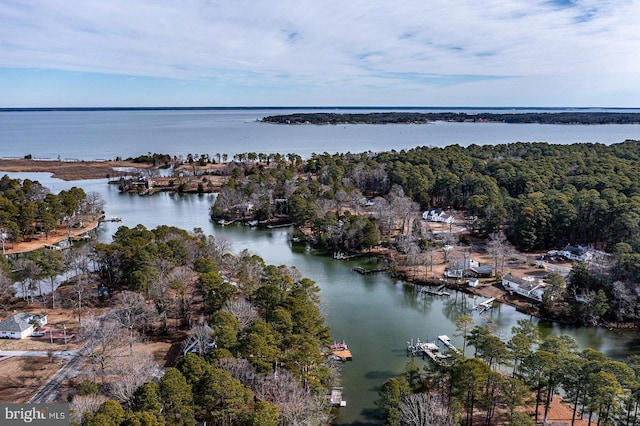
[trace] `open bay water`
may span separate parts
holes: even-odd
[[[221,226],[211,221],[208,213],[215,196],[162,193],[151,196],[122,194],[104,179],[68,182],[55,179],[44,173],[8,173],[13,178],[37,180],[55,192],[78,185],[88,192],[98,192],[106,202],[106,216],[122,216],[122,223],[103,223],[98,230],[100,241],[108,242],[121,224],[131,227],[141,224],[150,229],[163,224],[175,226],[188,230],[198,227],[208,234],[231,241],[235,254],[246,249],[261,256],[269,264],[293,265],[321,287],[322,311],[336,341],[346,340],[355,358],[343,365],[344,398],[348,405],[337,410],[336,425],[381,424],[375,404],[380,386],[389,378],[403,373],[407,361],[406,344],[412,339],[433,340],[442,334],[448,335],[456,346],[462,347],[462,339],[455,336],[455,321],[463,313],[471,313],[479,324],[489,317],[497,324],[496,332],[505,340],[509,338],[511,326],[526,316],[505,304],[482,316],[470,308],[479,301],[461,293],[442,298],[420,295],[411,286],[382,274],[363,276],[352,271],[353,267],[372,261],[368,259],[338,260],[304,245],[291,245],[291,229],[255,229],[239,225]],[[613,143],[628,139],[640,139],[640,126],[628,125],[585,126],[495,125],[488,123],[441,123],[426,125],[279,126],[255,122],[264,115],[286,113],[282,111],[251,111],[122,111],[52,112],[0,112],[0,157],[19,157],[29,153],[37,157],[87,159],[124,157],[154,152],[179,155],[206,153],[264,152],[297,153],[305,157],[314,152],[352,152],[407,149],[420,145],[436,145],[433,129],[438,129],[442,146],[456,143],[462,145],[538,140],[556,143],[591,142]],[[583,347],[592,347],[620,360],[640,350],[640,333],[634,330],[613,330],[540,324],[542,334],[569,334]],[[153,123],[166,123],[157,129]]]
[[[0,110],[0,157],[21,157],[28,155],[41,159],[91,160],[134,157],[151,152],[181,156],[189,154],[228,154],[230,159],[237,153],[251,152],[288,154],[295,153],[307,158],[313,153],[381,151],[409,149],[419,146],[480,145],[520,142],[544,142],[562,144],[581,142],[615,143],[630,139],[640,139],[640,125],[556,125],[488,123],[451,123],[371,125],[362,124],[330,125],[281,125],[264,123],[257,121],[265,116],[301,112],[373,112],[372,110],[334,109],[321,110],[253,109],[216,109],[212,110],[90,110],[14,111]],[[509,112],[504,110],[465,110],[458,112]],[[438,112],[443,110],[431,109],[411,109],[412,112]],[[514,112],[540,111],[520,109]],[[551,112],[572,111],[562,109]]]

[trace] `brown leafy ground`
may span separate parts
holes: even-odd
[[[10,254],[27,252],[43,248],[47,245],[54,245],[59,243],[72,237],[83,235],[96,228],[99,224],[99,216],[88,217],[83,220],[83,226],[78,228],[68,227],[65,225],[60,225],[58,229],[54,232],[50,232],[48,236],[44,233],[37,233],[32,237],[18,243],[8,242],[5,243],[5,254]]]
[[[11,351],[61,351],[78,349],[83,343],[78,335],[79,328],[75,314],[71,309],[47,309],[48,321],[48,329],[53,332],[53,343],[49,334],[40,338],[28,338],[19,340],[9,339],[0,339],[0,402],[26,402],[62,365],[63,361],[57,358],[41,357],[2,356],[2,352]],[[136,351],[142,351],[150,353],[155,363],[162,367],[174,366],[175,362],[186,333],[171,322],[169,335],[150,335],[145,337],[143,342],[136,344]],[[73,392],[74,384],[86,379],[97,380],[90,365],[86,364],[83,370],[83,374],[73,379],[61,389],[62,401],[66,400],[66,395]],[[42,307],[30,306],[22,304],[14,306],[12,311],[2,315],[1,320],[16,312],[28,312],[39,313],[43,312]],[[83,314],[83,319],[92,314],[96,318],[111,308],[104,306],[95,308],[87,309]],[[65,346],[63,335],[65,325],[67,332],[68,340]]]

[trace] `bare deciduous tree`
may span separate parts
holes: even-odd
[[[81,330],[81,336],[87,340],[86,347],[89,349],[87,355],[93,365],[94,372],[98,369],[103,383],[107,368],[110,367],[114,360],[120,358],[126,350],[126,346],[127,342],[125,330],[115,321],[106,317],[98,319],[93,317],[89,317],[83,322]]]
[[[112,311],[109,317],[119,325],[128,331],[130,354],[133,358],[133,345],[135,341],[136,331],[140,328],[144,328],[152,317],[154,316],[150,306],[146,304],[143,296],[138,293],[130,291],[123,291],[116,296],[116,305],[119,309]]]
[[[167,325],[168,321],[168,316],[171,309],[172,302],[171,283],[166,276],[150,282],[148,289],[149,297],[154,301],[161,323],[162,332],[166,334],[168,327]]]
[[[449,411],[442,403],[438,397],[425,393],[420,393],[416,394],[412,394],[404,398],[398,406],[401,418],[401,424],[408,426],[453,426],[453,417]]]
[[[15,288],[13,286],[13,282],[7,275],[4,271],[0,270],[0,301],[7,300],[14,296],[15,292]],[[5,306],[3,303],[3,309]]]
[[[330,420],[328,406],[329,402],[327,398],[323,395],[319,397],[309,389],[304,387],[298,379],[286,370],[277,370],[275,374],[261,379],[256,382],[254,390],[257,398],[271,402],[279,406],[281,410],[281,414],[285,422],[290,425],[325,424]]]
[[[125,358],[123,362],[118,364],[119,368],[115,371],[116,378],[108,384],[108,392],[111,397],[117,400],[126,407],[129,407],[133,398],[135,391],[144,383],[148,381],[158,380],[163,374],[161,369],[158,365],[154,363],[152,355],[146,351],[136,351],[133,356]]]
[[[203,357],[207,353],[215,346],[214,336],[214,332],[205,321],[200,324],[192,327],[189,338],[186,342],[183,352],[185,353],[191,352]]]
[[[486,245],[487,252],[492,256],[494,271],[496,274],[499,270],[504,271],[504,261],[506,256],[512,249],[512,247],[507,240],[503,232],[502,231],[490,234],[488,241]]]
[[[259,312],[252,304],[245,299],[241,298],[228,300],[226,301],[222,309],[228,312],[239,322],[241,329],[243,329],[251,324],[256,319],[259,317]]]
[[[89,394],[87,395],[75,395],[70,403],[69,410],[70,420],[71,424],[81,424],[86,413],[95,413],[101,405],[104,402],[108,399],[105,395]]]
[[[251,363],[245,358],[224,358],[218,361],[218,367],[219,367],[227,371],[235,378],[239,380],[244,385],[253,388],[253,384],[257,377],[256,374],[255,369]]]

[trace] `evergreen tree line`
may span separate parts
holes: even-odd
[[[635,321],[640,318],[640,291],[637,286],[640,272],[640,141],[627,141],[614,145],[592,144],[555,145],[546,143],[520,143],[462,147],[454,145],[441,148],[419,147],[404,152],[316,154],[302,164],[282,162],[271,168],[256,164],[237,165],[227,186],[221,191],[212,211],[214,217],[269,219],[284,216],[299,227],[309,229],[316,243],[332,250],[357,251],[386,241],[397,232],[421,242],[420,249],[429,250],[431,246],[417,219],[419,210],[432,207],[464,211],[468,227],[475,236],[488,238],[503,233],[512,245],[522,251],[560,249],[569,244],[586,246],[607,251],[610,256],[580,267],[568,286],[557,286],[547,299],[542,311],[546,317],[593,324],[603,321]],[[278,207],[277,199],[287,201]]]
[[[60,225],[74,226],[78,216],[84,214],[95,214],[102,211],[103,203],[97,194],[86,194],[80,187],[73,187],[55,194],[38,182],[27,179],[23,180],[10,178],[5,174],[0,180],[0,230],[5,244],[9,242],[18,242],[31,238],[38,232],[42,232],[48,237],[51,232],[56,232]]]
[[[479,113],[473,114],[449,112],[426,113],[412,112],[386,112],[364,113],[320,113],[302,113],[270,116],[264,117],[261,121],[270,123],[285,124],[409,124],[422,124],[436,121],[459,122],[486,122],[519,123],[560,124],[636,124],[640,123],[640,113],[576,112],[514,113],[501,114],[497,113]]]

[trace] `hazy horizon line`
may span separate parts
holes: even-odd
[[[372,106],[299,106],[293,105],[291,106],[136,106],[138,107],[126,106],[94,107],[0,107],[0,112],[59,111],[131,111],[140,110],[144,111],[179,110],[297,110],[412,110],[523,110],[629,110],[640,109],[640,107],[614,107],[592,106],[567,106],[563,107],[553,106],[544,107],[536,106],[390,106],[386,105]]]

